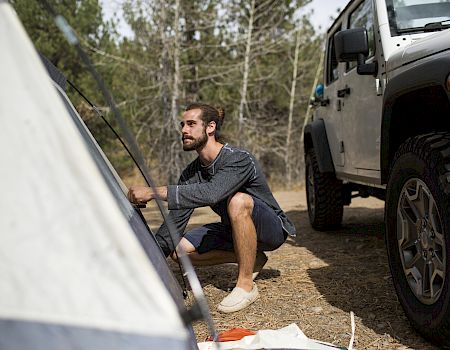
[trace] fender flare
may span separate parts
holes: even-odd
[[[387,183],[389,174],[390,163],[389,162],[392,157],[391,153],[396,151],[390,149],[390,136],[391,122],[393,115],[393,108],[396,102],[399,98],[417,90],[429,87],[440,87],[446,94],[450,102],[450,92],[446,90],[445,84],[448,74],[448,68],[450,64],[450,49],[446,49],[423,61],[418,60],[413,62],[409,62],[409,69],[390,79],[387,85],[384,93],[382,118],[381,137],[380,164],[381,167],[382,183]]]
[[[305,153],[311,148],[313,148],[316,154],[320,173],[335,173],[335,170],[330,149],[327,136],[325,125],[323,119],[318,119],[306,125],[304,132],[304,147]]]

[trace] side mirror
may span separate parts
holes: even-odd
[[[365,61],[369,53],[368,37],[366,28],[354,28],[341,31],[335,34],[334,41],[336,53],[336,57],[339,62],[350,62],[357,61],[357,73],[361,75],[376,75],[378,68],[376,62],[366,64]]]
[[[363,59],[368,56],[369,52],[367,33],[366,28],[355,28],[341,31],[335,34],[334,38],[334,42],[336,51],[336,57],[339,62],[349,62],[356,61],[362,56]]]

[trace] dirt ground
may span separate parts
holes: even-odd
[[[341,346],[348,347],[351,334],[350,311],[355,313],[356,328],[354,347],[358,349],[437,349],[422,339],[410,325],[396,297],[390,275],[384,242],[383,202],[373,198],[364,199],[358,198],[353,199],[351,206],[345,208],[343,225],[340,230],[324,233],[313,230],[309,224],[304,191],[276,192],[275,196],[281,206],[295,224],[298,231],[297,237],[288,239],[277,251],[267,253],[269,259],[256,281],[260,292],[260,298],[245,310],[232,314],[220,314],[215,307],[234,287],[237,268],[235,264],[195,268],[206,295],[215,325],[219,332],[237,327],[254,330],[265,329],[277,329],[295,323],[310,338],[332,343]],[[217,216],[210,210],[202,208],[196,211],[190,222],[190,227],[217,220]],[[208,334],[207,325],[199,321],[194,327],[198,341],[204,341]],[[149,208],[145,214],[150,215],[155,209]],[[174,273],[179,274],[177,266],[173,264]],[[153,229],[159,224],[151,219]]]

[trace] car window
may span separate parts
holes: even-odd
[[[366,0],[361,2],[357,8],[350,14],[349,18],[348,29],[357,28],[364,28],[367,30],[369,46],[369,53],[368,58],[372,57],[375,52],[375,48],[373,20],[373,11],[372,0]],[[356,62],[348,62],[347,65],[347,71],[355,67],[356,67]]]
[[[336,54],[334,42],[332,39],[337,32],[341,30],[341,26],[339,26],[339,28],[331,35],[329,41],[328,39],[327,58],[327,70],[326,81],[327,85],[331,83],[339,78],[339,72],[338,67],[339,63],[336,57]]]
[[[386,0],[386,5],[388,13],[391,32],[391,35],[395,36],[407,33],[414,33],[446,29],[450,27],[450,0]]]

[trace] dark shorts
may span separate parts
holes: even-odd
[[[257,239],[257,251],[271,251],[276,249],[283,244],[287,236],[282,227],[281,220],[267,204],[252,196],[254,203],[252,217],[256,229]],[[225,250],[234,251],[231,227],[230,225],[222,222],[218,222],[205,225],[194,229],[186,233],[184,236],[196,249],[199,254],[205,253],[212,250]],[[227,219],[222,221],[228,222]]]

